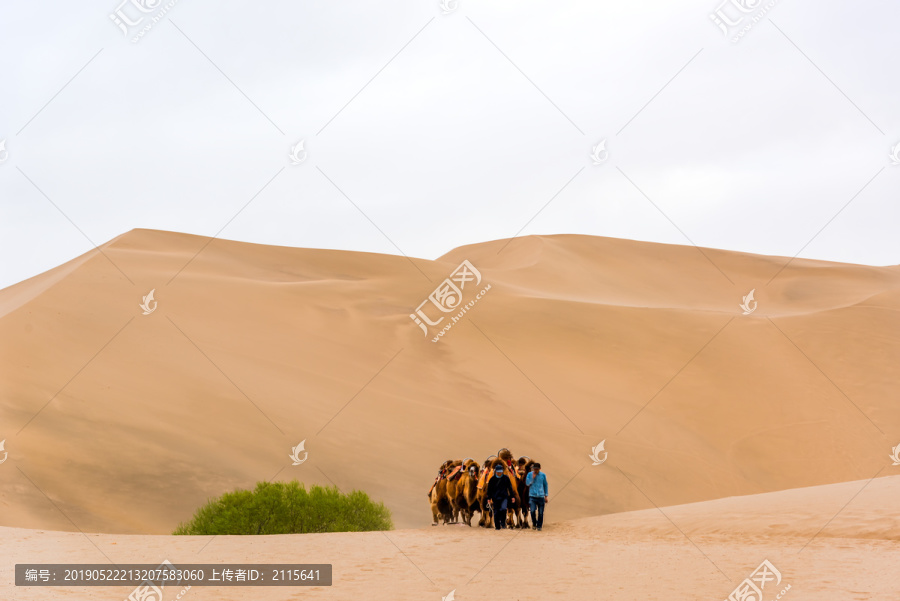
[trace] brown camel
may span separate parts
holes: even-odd
[[[512,452],[507,448],[503,448],[499,450],[497,455],[502,462],[504,468],[504,472],[509,477],[516,495],[516,501],[507,513],[507,526],[511,528],[514,527],[521,527],[522,520],[521,494],[518,487],[517,478],[517,467]]]
[[[462,463],[458,460],[447,460],[441,466],[434,483],[428,493],[428,496],[433,518],[433,524],[435,527],[440,519],[443,524],[448,524],[453,517],[453,511],[451,501],[448,492],[448,476],[455,465]]]
[[[476,498],[481,516],[477,525],[488,528],[492,527],[492,513],[488,505],[486,496],[487,490],[487,486],[490,476],[492,478],[491,463],[497,456],[490,456],[484,461],[482,470],[478,480],[477,487]]]
[[[471,526],[471,521],[475,511],[480,510],[480,506],[477,500],[477,486],[479,475],[479,465],[469,457],[463,463],[459,478],[454,485],[450,484],[456,490],[456,495],[451,497],[451,501],[454,509],[454,513],[461,515],[463,520],[466,525]]]
[[[528,487],[526,483],[527,476],[535,462],[526,456],[518,458],[516,465],[516,471],[515,484],[522,503],[515,508],[517,523],[517,527],[524,528],[530,528],[528,521],[529,514],[528,501]]]
[[[446,476],[447,485],[446,492],[451,510],[451,523],[458,523],[460,515],[462,514],[463,509],[459,502],[460,493],[462,489],[461,480],[465,472],[465,468],[462,460],[453,460],[446,466],[447,472]]]

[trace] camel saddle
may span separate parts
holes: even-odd
[[[484,487],[493,476],[493,470],[484,469],[479,477],[477,485],[477,489],[483,489]]]
[[[444,470],[441,470],[430,488],[427,494],[428,497],[430,497],[432,491],[439,481],[445,478],[449,480],[453,479],[459,473],[460,477],[461,475],[462,464],[454,468],[449,474],[445,474]]]

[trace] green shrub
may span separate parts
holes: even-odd
[[[393,527],[390,512],[382,503],[374,503],[365,492],[355,490],[344,495],[335,487],[312,486],[309,490],[296,481],[288,482],[259,482],[254,491],[242,490],[226,493],[197,510],[191,520],[178,526],[173,535],[246,535],[389,530]]]

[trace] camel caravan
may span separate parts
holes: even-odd
[[[525,481],[534,461],[525,455],[514,461],[513,454],[504,447],[498,453],[487,458],[481,465],[472,458],[445,461],[440,467],[438,474],[428,494],[434,525],[462,523],[472,527],[472,520],[476,511],[481,515],[477,525],[488,528],[492,527],[492,514],[487,494],[489,482],[493,477],[497,466],[501,466],[504,474],[509,477],[512,487],[513,502],[506,513],[507,528],[530,528],[528,521],[528,489]]]

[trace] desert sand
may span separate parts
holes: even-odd
[[[182,599],[205,600],[371,599],[440,600],[452,591],[459,601],[499,599],[534,601],[543,599],[722,600],[766,559],[781,573],[781,583],[769,582],[763,590],[768,601],[789,587],[782,600],[893,600],[900,589],[900,521],[890,512],[900,491],[900,477],[884,478],[718,500],[687,505],[547,523],[543,531],[497,531],[456,526],[378,532],[293,535],[261,537],[182,537],[67,533],[0,528],[4,554],[20,562],[157,563],[167,558],[174,563],[256,562],[261,563],[312,562],[333,564],[332,587],[268,588],[192,587]],[[125,599],[132,589],[128,587],[92,588],[19,588],[0,586],[3,599],[52,601],[59,599],[102,600]],[[4,564],[0,578],[4,584],[13,581],[12,567]],[[182,588],[166,587],[165,601],[175,598]]]
[[[114,561],[184,561],[207,541],[163,536],[209,498],[263,480],[291,480],[364,490],[394,512],[395,532],[215,540],[202,553],[212,561],[273,561],[283,555],[336,564],[332,591],[253,592],[254,598],[339,597],[439,598],[456,587],[458,598],[558,598],[682,599],[723,598],[767,556],[797,583],[789,598],[811,599],[835,586],[836,599],[879,599],[897,587],[896,475],[889,453],[900,443],[900,371],[900,266],[874,267],[584,236],[532,236],[460,247],[435,261],[364,253],[265,246],[152,230],[133,230],[51,271],[0,291],[0,436],[9,458],[0,466],[0,538],[3,556],[27,561],[103,561],[79,530],[115,549]],[[482,460],[502,447],[541,461],[549,478],[551,500],[545,532],[497,533],[455,526],[432,527],[426,492],[441,461],[469,456]],[[464,259],[476,267],[489,291],[435,344],[409,316]],[[16,593],[21,598],[112,598],[82,589]],[[247,599],[239,589],[193,589],[191,598]],[[605,440],[606,462],[592,466],[591,448]],[[291,448],[305,440],[305,462],[292,466]],[[739,305],[752,289],[758,306],[748,315]],[[148,315],[139,305],[152,289],[156,306]],[[828,523],[824,531],[799,554],[794,550]],[[4,564],[3,584],[11,583],[11,564]],[[487,572],[470,578],[499,551]],[[841,512],[842,506],[868,481],[872,482]]]

